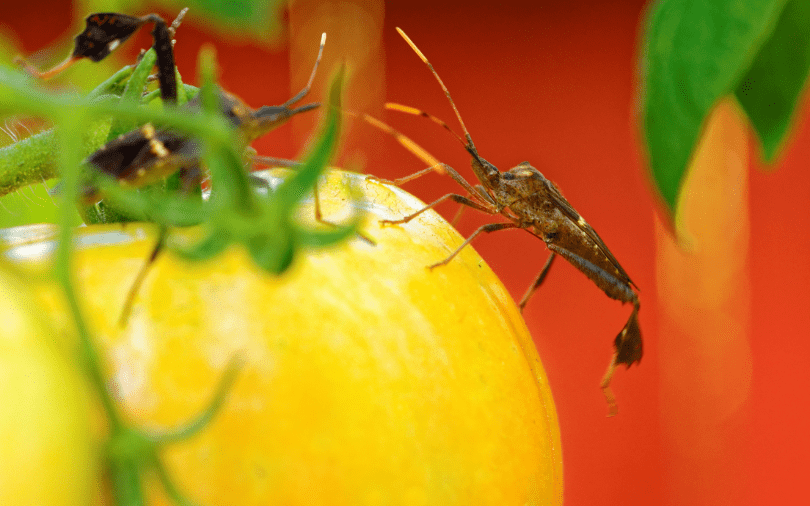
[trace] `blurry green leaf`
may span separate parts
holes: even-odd
[[[674,209],[683,177],[706,116],[720,98],[734,91],[752,63],[754,56],[775,26],[786,0],[661,0],[651,9],[647,20],[642,49],[642,112],[643,130],[653,176],[670,210]]]
[[[810,67],[810,0],[790,0],[785,7],[771,36],[761,48],[750,68],[735,90],[736,97],[749,117],[761,143],[766,161],[772,161],[779,147],[785,139],[801,92],[805,85]]]
[[[16,143],[0,148],[0,196],[30,184],[41,183],[43,179],[50,179],[59,175],[56,143],[54,130],[50,129],[30,136]],[[111,120],[94,120],[83,131],[81,137],[81,151],[84,156],[88,155],[100,147],[105,141]]]
[[[8,106],[14,110],[54,119],[58,125],[67,125],[74,129],[67,134],[57,128],[37,150],[41,155],[54,157],[54,138],[61,139],[60,147],[71,146],[61,156],[63,175],[69,176],[65,199],[75,201],[81,160],[86,156],[76,139],[87,127],[76,127],[98,117],[115,117],[118,125],[138,125],[147,122],[187,133],[202,145],[202,162],[210,170],[213,184],[210,201],[204,201],[198,196],[185,197],[173,192],[165,192],[162,184],[137,190],[123,189],[114,179],[97,175],[99,187],[111,207],[102,211],[97,218],[103,220],[108,212],[156,222],[165,227],[173,227],[200,224],[203,239],[190,246],[175,245],[171,248],[188,259],[199,260],[211,258],[233,243],[242,243],[259,267],[270,273],[279,274],[287,269],[303,248],[318,248],[334,244],[354,234],[360,217],[356,215],[349,226],[326,230],[312,230],[296,221],[302,200],[310,194],[319,176],[327,167],[336,149],[339,137],[343,70],[333,79],[328,100],[330,105],[321,134],[303,165],[275,189],[259,194],[244,168],[240,152],[244,148],[236,131],[223,115],[215,82],[216,66],[212,49],[201,51],[199,72],[202,82],[201,110],[195,111],[143,107],[140,100],[149,60],[131,74],[124,72],[99,88],[125,94],[129,101],[110,96],[103,100],[64,95],[43,90],[39,84],[16,72],[0,70],[0,77],[9,77],[0,81],[0,97],[8,98]],[[12,156],[6,160],[18,165]]]
[[[128,216],[138,217],[141,221],[151,221],[174,226],[187,226],[199,224],[204,218],[204,203],[194,195],[186,196],[174,193],[166,194],[160,191],[158,186],[142,190],[124,189],[109,178],[105,178],[100,187],[116,210],[120,209],[125,210]]]
[[[231,0],[227,1],[217,0],[191,0],[186,3],[192,8],[195,8],[209,13],[225,20],[250,21],[266,17],[268,5],[273,4],[264,0]]]
[[[278,228],[272,231],[274,235],[260,234],[256,235],[248,240],[246,245],[254,263],[266,272],[273,274],[281,274],[290,267],[295,255],[295,247],[288,230]]]
[[[224,36],[240,38],[251,37],[260,42],[265,42],[268,35],[279,31],[282,11],[287,5],[287,1],[277,0],[233,0],[229,1],[215,0],[173,0],[163,2],[178,9],[189,6],[189,17],[194,19],[195,23],[205,22],[213,29],[221,32]]]
[[[0,65],[11,67],[17,66],[13,62],[14,56],[20,53],[20,50],[22,46],[16,34],[12,31],[10,26],[6,24],[0,25]]]
[[[323,248],[343,241],[354,235],[357,231],[360,219],[355,219],[350,225],[342,227],[336,227],[332,229],[322,230],[308,230],[300,229],[297,233],[298,242],[304,246],[312,248]]]
[[[231,236],[219,230],[213,230],[202,240],[190,247],[185,248],[177,247],[172,249],[182,257],[192,261],[201,261],[210,259],[222,252],[231,242]]]
[[[47,190],[55,185],[55,180],[50,180],[47,187],[44,183],[37,184],[22,188],[0,198],[0,228],[5,228],[36,223],[59,223],[60,211],[57,204],[57,197],[49,194]],[[75,210],[71,220],[73,226],[81,225],[81,219]]]
[[[283,208],[292,208],[293,204],[299,201],[311,191],[320,174],[330,161],[336,149],[340,124],[340,110],[342,87],[345,70],[342,66],[332,81],[329,93],[329,108],[326,118],[326,124],[311,153],[296,173],[295,173],[282,183],[276,192]]]
[[[140,102],[147,79],[156,63],[157,59],[156,53],[154,49],[150,48],[144,55],[132,73],[120,98],[121,101],[136,104]],[[107,141],[112,140],[135,129],[139,126],[136,121],[128,120],[121,118],[115,118],[108,134]]]
[[[123,94],[125,89],[134,70],[134,67],[130,66],[125,66],[113,74],[112,76],[101,83],[88,93],[87,98],[96,98],[106,94],[110,94],[120,96]]]

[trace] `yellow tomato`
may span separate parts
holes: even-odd
[[[17,277],[2,268],[0,272],[0,405],[0,503],[4,506],[50,505],[55,506],[87,505],[90,501],[92,486],[96,471],[97,454],[91,439],[89,394],[76,356],[67,357],[57,345],[59,337],[41,318],[29,291]]]
[[[231,359],[237,358],[244,364],[220,414],[193,439],[167,447],[163,454],[177,485],[197,504],[282,505],[553,505],[562,503],[562,471],[559,432],[551,391],[531,338],[511,297],[481,258],[469,247],[448,265],[431,270],[426,267],[446,257],[463,239],[432,210],[402,226],[380,226],[379,219],[397,219],[424,205],[402,191],[346,173],[332,172],[319,189],[327,220],[339,221],[351,199],[345,188],[348,182],[366,194],[364,234],[376,240],[376,247],[356,238],[338,247],[300,254],[289,272],[275,278],[257,270],[243,250],[234,247],[213,261],[191,265],[169,254],[161,255],[139,291],[127,327],[120,329],[117,320],[127,292],[156,239],[153,228],[139,225],[92,227],[76,233],[85,246],[76,254],[77,280],[87,317],[107,361],[110,381],[128,416],[140,426],[157,432],[181,425],[204,408]],[[170,504],[156,482],[148,490],[154,504]],[[41,290],[41,299],[60,313],[50,288]]]

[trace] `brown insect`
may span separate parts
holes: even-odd
[[[491,214],[501,214],[510,221],[483,225],[473,232],[459,247],[443,260],[429,267],[434,268],[447,264],[479,234],[517,228],[525,230],[543,240],[551,252],[544,266],[519,303],[521,312],[531,296],[542,284],[556,256],[560,255],[594,282],[609,297],[634,306],[629,318],[614,340],[614,352],[600,385],[608,403],[610,416],[617,414],[616,400],[609,386],[617,364],[625,364],[628,368],[642,358],[642,339],[638,321],[639,302],[635,285],[594,229],[577,212],[563,196],[557,187],[526,161],[505,172],[501,172],[492,164],[480,156],[455,104],[442,80],[424,55],[400,28],[399,33],[429,68],[441,86],[453,109],[464,133],[464,138],[459,137],[444,121],[423,111],[398,104],[386,103],[386,108],[425,117],[442,126],[458,139],[472,158],[470,166],[481,184],[473,186],[451,167],[438,161],[408,138],[387,125],[365,115],[364,119],[392,135],[405,147],[431,167],[392,182],[398,185],[434,171],[447,173],[467,191],[467,195],[447,194],[414,213],[399,220],[382,222],[391,225],[407,223],[425,211],[448,200]]]
[[[127,133],[109,142],[84,160],[100,172],[117,179],[122,186],[137,188],[156,182],[180,170],[184,186],[189,188],[200,183],[202,175],[198,167],[202,150],[198,141],[183,134],[169,129],[156,129],[149,123],[140,128]],[[257,109],[252,109],[237,97],[223,90],[219,90],[220,104],[224,115],[239,132],[245,145],[286,123],[294,115],[317,108],[321,105],[313,102],[293,109],[292,105],[301,100],[309,92],[322,56],[325,40],[323,33],[318,55],[307,85],[296,95],[279,106],[263,106]],[[87,202],[94,203],[101,198],[94,188],[87,187],[84,197]],[[274,158],[253,157],[259,161],[271,160],[278,165],[295,165],[296,162]],[[200,96],[198,95],[183,107],[193,110],[200,108]]]
[[[139,187],[158,181],[175,172],[180,171],[183,192],[202,183],[202,172],[200,168],[201,147],[198,141],[169,129],[156,130],[150,123],[140,128],[114,139],[88,157],[85,161],[103,173],[115,177],[122,186]],[[252,109],[235,96],[222,90],[219,91],[220,103],[224,115],[239,132],[245,145],[286,123],[293,115],[318,108],[320,104],[312,103],[293,108],[292,106],[306,96],[310,90],[323,54],[326,37],[325,32],[321,38],[318,54],[307,84],[300,92],[279,106],[263,106],[257,109]],[[165,228],[161,228],[158,241],[136,277],[125,300],[119,320],[119,325],[124,326],[129,316],[137,293],[147,274],[163,247],[166,232]],[[87,186],[83,196],[86,201],[97,202],[101,196],[93,186]],[[255,161],[267,163],[270,159],[277,165],[296,165],[296,162],[281,159],[254,157]],[[185,105],[192,110],[200,107],[200,95]],[[259,184],[267,184],[264,180],[256,178]]]
[[[115,178],[121,186],[139,188],[159,181],[177,172],[180,176],[181,191],[189,191],[202,182],[202,171],[200,167],[202,148],[198,140],[168,128],[156,128],[151,124],[145,124],[110,141],[86,158],[85,163],[103,174]],[[139,17],[116,13],[94,13],[87,16],[85,30],[74,38],[74,51],[67,59],[52,69],[41,72],[18,57],[18,61],[30,74],[43,79],[53,77],[81,59],[86,58],[94,62],[101,61],[130,37],[143,25],[150,22],[155,25],[152,32],[156,54],[161,97],[165,102],[174,103],[178,100],[172,38],[188,9],[183,9],[170,27],[155,13]],[[323,54],[326,36],[325,32],[321,37],[318,54],[307,84],[300,92],[279,106],[264,106],[254,110],[232,94],[219,90],[219,100],[222,112],[239,133],[245,145],[286,123],[292,116],[317,108],[321,104],[315,103],[292,107],[309,93]],[[123,326],[128,318],[135,296],[149,269],[163,247],[166,230],[162,227],[156,244],[132,285],[121,312],[120,322]],[[101,200],[102,194],[94,184],[89,183],[84,186],[81,197],[84,205],[93,205]],[[293,161],[255,157],[256,161],[281,165],[297,165]],[[201,99],[199,95],[183,107],[190,110],[199,109]],[[257,179],[262,185],[267,182]]]

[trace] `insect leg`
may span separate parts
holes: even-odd
[[[315,218],[318,222],[331,227],[338,227],[339,225],[323,218],[320,205],[317,182],[313,186],[313,194]],[[377,246],[375,241],[358,230],[356,231],[356,235],[371,246]]]
[[[373,175],[369,175],[366,179],[369,181],[374,181],[395,186],[400,186],[408,182],[418,178],[422,176],[432,172],[443,164],[439,164],[436,166],[431,166],[427,168],[407,176],[393,180],[383,179]]]
[[[152,32],[153,40],[153,47],[157,55],[158,73],[158,78],[160,85],[161,99],[174,103],[177,101],[177,84],[172,39],[172,34],[163,19],[156,15],[151,14],[141,18],[153,22],[154,27]]]
[[[448,174],[468,192],[472,198],[480,197],[480,199],[485,201],[494,205],[494,203],[489,195],[484,192],[480,192],[468,182],[454,169],[448,165],[440,162],[427,168],[407,176],[392,181],[380,179],[374,176],[370,176],[366,179],[379,181],[398,186],[416,179],[433,171]],[[441,171],[437,170],[439,168],[443,169]]]
[[[641,360],[642,354],[642,339],[638,321],[639,302],[638,297],[627,282],[623,282],[607,272],[588,261],[566,249],[552,243],[546,245],[554,252],[562,256],[594,282],[607,296],[625,303],[633,303],[633,311],[625,325],[614,341],[614,345],[617,354],[616,363],[623,364],[629,366]]]
[[[476,185],[474,189],[478,192],[476,196],[480,196],[482,200],[483,200],[495,206],[498,206],[497,202],[488,194],[482,185]],[[464,211],[466,207],[461,205],[451,221],[451,225],[455,227]],[[512,218],[510,215],[510,219]]]
[[[434,264],[428,267],[430,269],[444,265],[448,263],[466,246],[477,236],[481,233],[487,233],[514,228],[520,228],[519,224],[511,222],[507,222],[503,223],[496,223],[484,225],[480,227],[463,242],[460,246],[441,262]]]
[[[149,271],[164,247],[168,231],[166,225],[160,225],[158,238],[152,251],[145,261],[131,286],[122,308],[121,314],[119,318],[119,326],[125,327],[133,306],[135,298]],[[200,186],[202,179],[202,172],[198,164],[194,164],[187,167],[183,167],[179,170],[180,178],[180,191],[187,194],[191,193],[194,189]]]
[[[47,71],[41,71],[35,67],[26,60],[19,56],[14,58],[14,63],[22,67],[23,70],[28,74],[38,79],[47,80],[61,73],[78,61],[80,58],[69,56],[63,61]]]
[[[604,270],[578,255],[553,243],[546,243],[552,251],[561,255],[590,279],[610,297],[625,303],[633,303],[633,310],[626,324],[614,340],[614,352],[606,372],[600,385],[609,406],[609,417],[618,413],[615,398],[609,386],[614,372],[618,364],[624,364],[628,367],[641,359],[643,351],[643,343],[638,320],[639,302],[638,297],[627,282],[623,282]]]
[[[262,156],[252,155],[245,167],[248,172],[248,177],[255,187],[264,189],[269,193],[272,187],[266,179],[253,175],[250,171],[250,164],[253,163],[269,167],[299,167],[302,163],[294,160],[279,158]],[[253,153],[255,153],[252,147],[247,149]]]
[[[465,205],[490,214],[498,214],[498,208],[486,202],[481,203],[464,196],[456,194],[448,194],[441,197],[435,201],[414,213],[399,220],[381,220],[380,223],[387,225],[393,225],[407,223],[424,212],[447,200],[451,200],[457,203]]]
[[[254,156],[253,161],[263,165],[281,167],[297,167],[302,164],[298,161],[272,157]],[[317,182],[313,187],[313,195],[315,219],[320,223],[334,227],[340,226],[323,218],[318,191]],[[376,246],[376,242],[372,239],[359,231],[355,233],[364,241],[373,246]],[[266,181],[260,178],[256,179],[266,184]]]
[[[618,414],[618,408],[615,397],[610,387],[610,383],[617,364],[617,353],[614,353],[605,374],[601,380],[600,387],[605,397],[609,410],[607,416],[611,417]]]
[[[636,302],[632,313],[625,326],[615,339],[614,344],[615,349],[605,374],[600,385],[609,407],[609,411],[608,416],[613,416],[618,413],[618,409],[614,395],[609,385],[617,365],[624,363],[628,368],[632,363],[640,361],[642,353],[642,341],[638,319],[638,313],[639,307],[638,302]]]
[[[543,282],[549,270],[556,255],[554,252],[551,252],[547,260],[538,276],[522,298],[518,306],[522,313],[530,297],[540,286]]]
[[[299,161],[282,158],[271,157],[263,156],[254,156],[252,159],[254,163],[269,167],[298,167],[302,164]]]
[[[159,232],[158,238],[150,254],[142,266],[129,290],[120,314],[119,323],[119,327],[125,327],[132,309],[134,302],[136,296],[151,267],[164,247],[167,234],[167,228],[161,224]]]
[[[450,222],[451,226],[456,227],[457,224],[460,219],[463,212],[466,207],[462,205],[458,209],[456,213]]]

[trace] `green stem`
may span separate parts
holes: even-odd
[[[114,503],[118,506],[144,506],[146,503],[141,485],[139,468],[136,463],[129,461],[111,462],[111,473],[113,484],[113,493]]]
[[[153,436],[152,440],[160,444],[165,444],[187,440],[208,425],[222,407],[232,387],[241,366],[241,362],[237,359],[232,359],[221,379],[208,406],[194,419],[187,423],[182,427]]]
[[[117,95],[121,95],[129,79],[133,72],[134,68],[133,66],[125,66],[88,93],[87,98],[94,99],[106,94]]]
[[[92,100],[70,96],[58,95],[41,90],[30,79],[0,67],[0,104],[12,105],[14,114],[29,114],[52,119],[56,111],[66,116],[81,113],[102,119],[92,122],[83,136],[79,160],[101,147],[107,139],[112,116],[123,122],[143,123],[154,121],[186,131],[192,136],[227,145],[238,145],[235,136],[219,114],[209,114],[202,118],[198,115],[184,114],[173,111],[157,111],[144,109],[134,104],[120,104],[107,100]],[[58,157],[54,131],[50,130],[30,137],[22,141],[0,149],[0,196],[26,186],[58,175],[58,167],[55,161]],[[119,86],[123,77],[127,77],[128,71],[119,71],[116,79],[99,87],[106,90],[112,86]],[[5,111],[7,106],[0,105],[0,112]]]
[[[90,378],[98,394],[111,425],[111,430],[116,431],[121,427],[122,421],[115,404],[106,387],[98,353],[94,345],[79,305],[72,277],[71,254],[73,244],[71,220],[74,198],[78,191],[78,169],[64,171],[63,178],[65,191],[62,197],[60,219],[60,240],[56,255],[55,274],[65,294],[79,338],[81,349]],[[86,116],[77,110],[74,114],[61,114],[58,131],[61,167],[78,168],[81,161],[80,151],[74,141],[86,121]]]
[[[120,101],[122,103],[136,104],[140,103],[141,96],[149,74],[154,66],[157,58],[154,49],[149,49],[143,56],[133,72],[121,96]],[[108,135],[107,140],[111,140],[134,129],[138,126],[137,122],[116,117],[113,121]]]
[[[56,143],[53,128],[38,133],[6,147],[0,148],[0,197],[25,186],[56,177],[59,171],[56,161]],[[133,67],[126,66],[100,84],[87,95],[87,99],[97,99],[105,95],[120,95],[133,72]],[[98,149],[105,141],[110,129],[111,119],[93,121],[82,137],[82,154],[86,156]]]
[[[183,496],[183,495],[171,479],[161,461],[157,459],[154,463],[154,470],[158,478],[163,486],[165,491],[171,500],[178,506],[197,506],[197,505]]]
[[[31,136],[13,144],[0,148],[0,197],[23,187],[59,176],[57,157],[56,135],[53,128]],[[82,137],[81,153],[83,158],[96,150],[104,144],[111,124],[111,119],[92,121]]]

